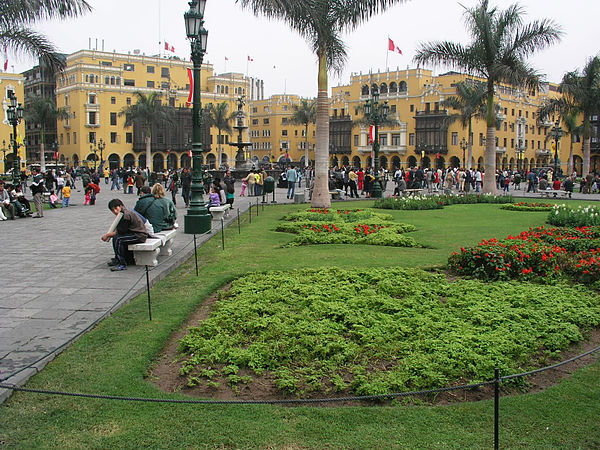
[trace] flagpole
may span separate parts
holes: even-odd
[[[161,32],[161,0],[158,0],[158,23],[159,45],[159,58],[162,58],[162,51]]]
[[[386,72],[389,71],[388,61],[389,53],[389,34],[388,36],[388,48],[386,52]]]

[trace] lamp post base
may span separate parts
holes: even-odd
[[[373,182],[373,184],[371,196],[373,198],[382,198],[383,194],[382,186],[378,175]]]
[[[192,234],[196,235],[203,234],[210,232],[211,228],[212,215],[208,214],[204,214],[194,215],[187,214],[184,218],[184,234]]]

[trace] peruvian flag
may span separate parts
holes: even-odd
[[[374,142],[375,136],[375,128],[374,126],[370,126],[369,130],[368,139],[368,144],[372,144]]]
[[[169,51],[174,53],[175,51],[174,46],[171,45],[166,42],[165,43],[165,50]]]
[[[187,99],[186,105],[189,106],[192,104],[193,96],[194,80],[193,76],[192,69],[188,68],[187,70],[189,82],[190,89],[189,92],[188,101]]]
[[[397,46],[395,44],[388,36],[388,50],[394,52],[396,52],[402,55],[402,53],[401,49]]]
[[[191,159],[192,155],[192,150],[190,149],[188,153],[188,154]]]

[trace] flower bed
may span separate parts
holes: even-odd
[[[556,205],[550,213],[548,217],[547,222],[553,225],[560,226],[574,227],[595,226],[600,226],[600,206],[593,205],[580,206],[576,209],[572,209],[563,204],[561,205]]]
[[[520,203],[502,205],[500,209],[515,211],[527,211],[531,212],[548,211],[555,207],[555,204],[543,203],[536,203],[518,202]]]
[[[462,248],[460,252],[456,252],[451,255],[448,262],[450,270],[460,275],[472,276],[486,280],[500,280],[513,279],[536,280],[547,282],[559,278],[563,273],[580,281],[600,281],[600,274],[596,252],[600,251],[600,228],[581,228],[574,230],[563,228],[550,228],[538,227],[501,240],[496,239],[484,240],[474,247]]]
[[[440,209],[445,206],[457,204],[495,203],[500,204],[511,203],[515,200],[510,196],[497,196],[490,194],[477,195],[471,194],[466,195],[442,195],[420,196],[396,197],[389,197],[377,200],[373,208],[397,210],[421,210]]]
[[[345,223],[375,219],[379,221],[389,221],[394,218],[388,214],[382,214],[369,209],[332,210],[328,209],[318,209],[312,208],[307,210],[293,213],[286,215],[282,220],[289,221],[319,221],[340,223],[341,222],[347,222]]]

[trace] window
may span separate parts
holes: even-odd
[[[124,71],[129,71],[133,72],[134,70],[134,65],[132,64],[124,64],[124,68],[123,66]]]
[[[514,118],[515,113],[515,109],[512,109],[511,114]]]
[[[170,97],[169,100],[169,106],[171,107],[175,107],[175,99],[174,97]]]
[[[92,143],[96,142],[96,133],[94,132],[89,132],[88,137],[88,143]]]
[[[298,131],[296,128],[295,133],[296,138],[298,135]]]
[[[128,106],[131,105],[131,98],[129,97],[126,98],[126,103]]]
[[[131,132],[127,132],[126,135],[126,143],[131,144],[133,141],[133,134]]]
[[[147,88],[154,88],[155,86],[155,82],[153,81],[148,80],[147,83]]]
[[[112,105],[113,104],[116,104],[116,97],[111,97],[110,101]]]
[[[269,118],[264,118],[263,120],[263,124],[266,125],[270,124],[269,123]]]
[[[147,73],[151,73],[151,74],[155,73],[155,67],[153,66],[147,66]]]
[[[388,142],[387,136],[388,138],[387,134],[383,134],[379,136],[379,142],[380,146],[387,146],[387,140]]]
[[[263,137],[270,137],[270,130],[263,130]]]
[[[394,146],[400,146],[400,134],[394,133],[396,134],[392,134],[391,140],[392,139],[391,145]]]
[[[68,133],[66,134],[67,140],[67,145],[70,145],[70,139],[71,141],[70,137],[70,133]]]
[[[515,142],[514,138],[511,138],[511,148],[514,148],[514,142]]]
[[[253,119],[252,121],[252,125],[257,126],[259,124],[259,120],[257,119]]]
[[[112,67],[112,62],[104,61],[102,61],[99,63],[103,66]]]
[[[77,133],[75,132],[73,132],[73,144],[77,144]]]
[[[507,122],[504,122],[503,126],[505,133],[507,130]]]
[[[96,95],[94,94],[89,94],[88,101],[89,104],[96,104]]]
[[[115,132],[111,132],[110,135],[110,142],[112,143],[116,143],[117,141],[117,133]]]
[[[358,115],[359,109],[358,107],[355,107],[355,111],[354,109],[355,113],[355,115]]]
[[[91,125],[96,125],[96,112],[95,112],[92,111],[88,112],[88,124]]]
[[[410,146],[414,146],[415,144],[415,135],[414,133],[410,133],[409,136],[409,144]]]
[[[253,107],[252,110],[253,113],[257,113],[258,108],[257,107]]]
[[[287,111],[288,110],[288,106],[287,105],[283,105],[282,108],[283,111]]]
[[[64,137],[62,133],[60,135],[60,145],[63,145],[64,143]]]
[[[288,136],[288,131],[286,130],[282,130],[282,136]]]
[[[110,78],[111,77],[107,76],[105,78],[105,84],[108,85],[110,84]]]
[[[414,112],[414,105],[410,105],[410,112]]]
[[[391,105],[390,109],[391,113],[396,113],[396,105]]]
[[[354,135],[354,146],[359,146],[359,135]]]
[[[135,80],[131,79],[125,79],[124,81],[124,85],[127,86],[135,86]]]
[[[117,124],[117,113],[115,112],[111,112],[110,115],[110,125],[112,126],[116,126]]]
[[[458,133],[453,131],[451,139],[452,141],[452,145],[454,146],[458,145]]]
[[[288,124],[288,119],[289,118],[286,117],[282,118],[282,124]]]
[[[163,67],[162,69],[161,67],[161,77],[165,78],[169,78],[170,76],[169,68],[167,68]]]
[[[525,117],[528,118],[529,118],[529,113],[527,110],[525,113]]]
[[[484,140],[483,140],[484,138],[483,133],[480,133],[479,136],[479,144],[480,146],[484,145]]]

